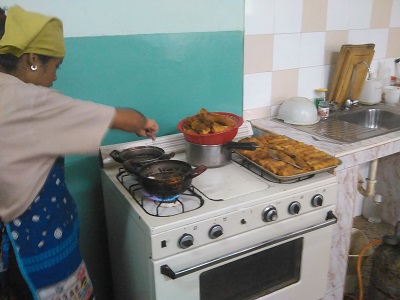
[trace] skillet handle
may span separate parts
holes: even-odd
[[[227,149],[233,149],[250,150],[256,150],[256,149],[261,147],[256,144],[257,143],[252,142],[229,142],[224,145]]]
[[[203,165],[201,165],[197,167],[190,172],[185,176],[185,179],[189,179],[194,178],[198,176],[207,170],[207,167]]]
[[[117,162],[119,163],[123,163],[123,161],[120,156],[120,152],[118,150],[115,150],[111,151],[109,155]]]
[[[174,157],[175,156],[175,152],[170,152],[172,153],[162,155],[161,157],[156,160],[168,160]]]

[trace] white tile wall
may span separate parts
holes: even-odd
[[[307,24],[307,33],[300,30],[308,20],[302,20],[303,16],[309,16],[310,12],[303,14],[303,2],[312,0],[245,0],[245,35],[259,35],[262,42],[262,35],[271,35],[271,43],[265,47],[270,50],[262,61],[272,61],[272,69],[253,68],[255,72],[272,71],[272,78],[274,72],[298,69],[298,79],[297,96],[314,97],[314,89],[322,87],[329,87],[329,83],[334,71],[334,65],[326,64],[331,62],[335,63],[342,44],[356,44],[375,43],[375,52],[371,67],[373,72],[377,72],[378,62],[385,62],[394,76],[394,59],[387,58],[388,44],[390,40],[393,46],[393,32],[390,32],[391,28],[400,27],[400,0],[321,0],[326,2],[326,26],[325,31],[310,31],[313,23]],[[244,104],[244,109],[264,109],[263,105],[269,101],[275,105],[279,104],[288,95],[278,95],[276,86],[259,87],[255,84],[249,84],[249,81],[254,81],[251,76],[245,76],[244,83],[245,87]],[[371,28],[372,9],[380,6],[378,1],[389,1],[392,5],[389,28]],[[337,38],[344,38],[342,42],[335,42]],[[252,55],[252,66],[257,61]],[[259,55],[260,51],[253,51],[254,55]],[[272,93],[273,97],[264,94],[265,92]],[[262,91],[262,96],[257,96],[258,91]],[[304,8],[310,9],[310,2]],[[261,102],[260,98],[270,100]],[[319,23],[317,29],[322,30]],[[272,112],[274,110],[263,110]],[[382,10],[380,15],[386,10]],[[276,80],[273,84],[277,84]]]
[[[244,76],[243,94],[243,109],[246,110],[262,107],[271,106],[271,72],[263,72],[265,73],[250,74]]]
[[[327,21],[327,26],[326,31],[334,30],[348,30],[350,23],[350,0],[328,0]]]
[[[389,30],[386,28],[382,29],[370,29],[369,32],[369,41],[375,44],[375,50],[374,59],[382,59],[386,57],[388,34]]]
[[[371,19],[372,1],[373,0],[350,0],[349,3],[350,18],[349,29],[364,29],[369,28]]]
[[[329,67],[323,66],[304,68],[299,69],[298,91],[298,95],[304,97],[311,99],[316,97],[314,90],[320,87],[327,87],[327,70],[329,70]]]
[[[280,0],[275,2],[275,22],[274,33],[278,34],[281,33],[288,33],[301,32],[302,16],[302,8],[303,0]]]
[[[361,30],[349,30],[349,34],[348,41],[349,44],[361,44],[368,43],[369,34],[369,30],[365,29]]]
[[[279,34],[274,36],[273,62],[273,70],[281,70],[297,68],[299,67],[300,51],[299,52],[300,46],[300,41],[301,33],[293,33],[291,34]]]
[[[260,34],[272,34],[274,31],[274,0],[252,0],[245,2],[245,34],[249,35]]]
[[[391,13],[390,26],[391,27],[400,27],[400,0],[393,0],[393,5]]]
[[[325,37],[325,32],[313,32],[311,33],[301,33],[300,44],[300,55],[299,68],[303,67],[318,66],[323,65],[324,59]]]

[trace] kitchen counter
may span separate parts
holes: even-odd
[[[346,168],[366,162],[395,153],[400,152],[400,135],[399,131],[394,132],[353,143],[336,144],[328,142],[316,141],[311,137],[311,134],[304,132],[300,130],[296,130],[295,126],[288,126],[276,121],[272,118],[263,118],[261,119],[251,120],[251,124],[255,127],[264,130],[268,130],[276,133],[285,135],[289,137],[303,142],[307,144],[313,145],[317,148],[337,157],[342,160],[342,165],[337,168],[337,170]],[[391,109],[400,113],[400,104],[390,105]],[[299,124],[299,129],[302,127]]]
[[[337,201],[336,214],[339,220],[334,230],[331,253],[331,264],[329,274],[329,281],[326,296],[323,300],[339,300],[343,299],[344,284],[347,266],[347,260],[350,243],[351,228],[353,227],[354,209],[356,198],[358,193],[357,189],[359,177],[359,165],[378,159],[383,158],[400,152],[400,135],[399,131],[353,143],[345,144],[336,144],[320,141],[315,141],[310,134],[285,125],[270,118],[261,118],[259,119],[251,120],[252,127],[281,134],[313,146],[341,159],[343,163],[335,169],[335,172],[338,183],[338,197]],[[396,220],[396,209],[392,209],[391,216],[392,220],[391,224],[395,224]],[[394,201],[388,204],[391,207],[398,207],[397,212],[400,212],[400,203]],[[400,112],[400,104],[390,105],[392,109]],[[396,193],[392,193],[392,198],[396,197]],[[400,178],[394,178],[397,182]]]

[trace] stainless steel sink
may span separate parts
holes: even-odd
[[[328,119],[324,120],[312,125],[292,125],[284,123],[286,125],[311,134],[317,136],[333,141],[341,143],[351,143],[382,135],[394,131],[400,130],[400,112],[397,108],[397,111],[392,107],[381,104],[372,107],[368,106],[360,106],[348,111],[338,111],[331,114]],[[273,120],[282,123],[283,121],[276,119]]]
[[[368,109],[352,111],[347,113],[339,114],[337,117],[339,120],[350,123],[359,125],[370,128],[377,129],[381,128],[391,130],[400,128],[400,115],[396,113],[389,111],[384,110],[377,108],[370,108]]]

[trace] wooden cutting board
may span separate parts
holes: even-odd
[[[362,62],[366,62],[370,66],[374,53],[375,44],[364,44],[362,45],[342,45],[339,55],[334,74],[330,83],[328,95],[328,100],[338,102],[341,106],[347,99],[358,100],[368,73],[366,65]],[[354,68],[354,74],[352,73]]]

